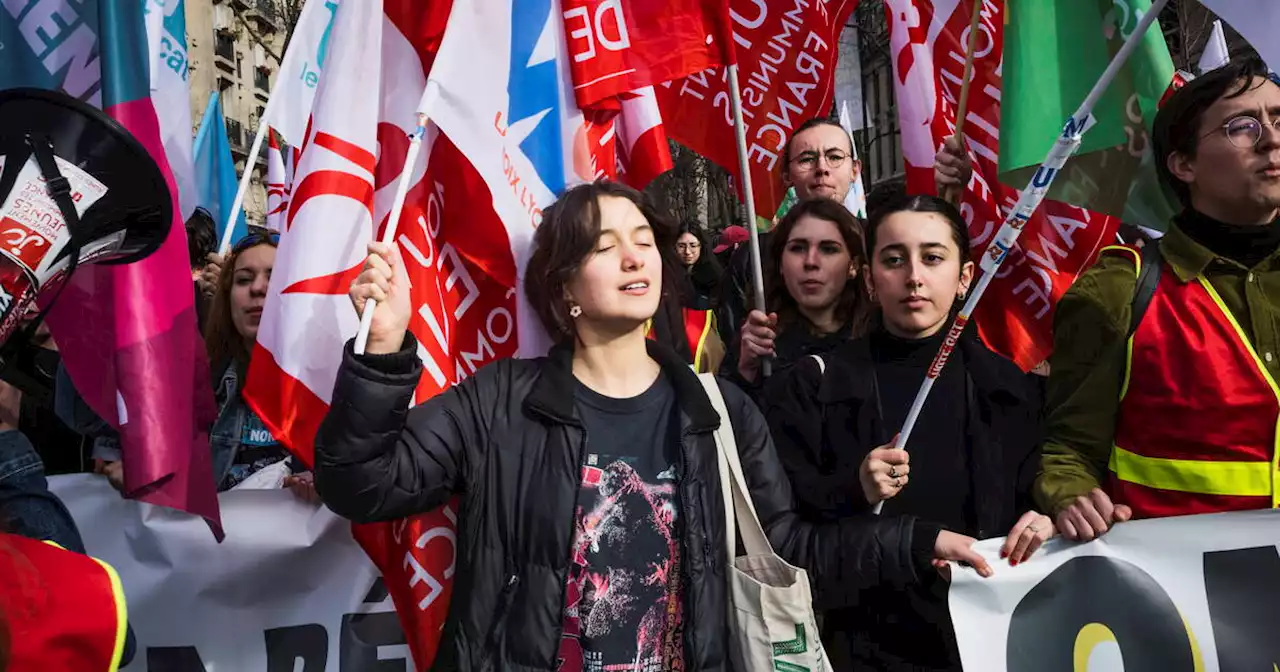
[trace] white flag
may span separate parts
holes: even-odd
[[[1280,13],[1275,0],[1202,0],[1202,3],[1230,25],[1254,47],[1271,70],[1280,69],[1280,40],[1276,39],[1280,32]]]
[[[163,147],[178,188],[179,204],[184,221],[194,211],[199,201],[194,172],[192,124],[189,90],[185,11],[185,0],[140,0],[144,7],[150,63],[150,94],[158,119]]]
[[[594,179],[590,162],[578,160],[592,153],[578,132],[585,122],[566,81],[569,65],[560,3],[513,3],[501,0],[456,1],[429,79],[441,89],[439,101],[430,112],[432,120],[471,162],[493,194],[493,207],[505,225],[520,278],[532,249],[532,238],[543,211],[569,186]],[[518,292],[519,357],[544,355],[551,343],[522,292]],[[487,48],[475,48],[483,40]]]
[[[290,201],[290,193],[292,184],[281,148],[272,129],[268,129],[267,177],[265,185],[267,198],[266,228],[275,232],[283,232]]]
[[[304,6],[286,52],[266,112],[271,125],[288,145],[301,146],[328,53],[329,39],[340,0],[308,0]]]
[[[1212,32],[1198,63],[1200,75],[1228,64],[1230,59],[1228,48],[1221,20],[1215,20]]]

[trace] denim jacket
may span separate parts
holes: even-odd
[[[235,365],[231,364],[224,372],[215,390],[215,397],[219,403],[219,412],[210,432],[213,472],[215,476],[215,484],[220,488],[230,471],[241,442],[242,430],[247,415],[250,411],[239,393],[238,376]]]
[[[225,370],[215,391],[220,402],[219,412],[216,420],[210,431],[210,440],[212,463],[215,485],[220,485],[229,473],[239,446],[242,428],[248,410],[238,392],[238,377],[234,364]],[[64,368],[60,365],[55,388],[55,407],[57,415],[70,427],[75,430],[95,437],[94,458],[110,461],[121,459],[119,448],[119,437],[113,428],[95,414],[78,394]]]

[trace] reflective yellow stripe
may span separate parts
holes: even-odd
[[[1132,366],[1133,343],[1134,339],[1133,335],[1130,335],[1127,341],[1127,348],[1125,365],[1122,386],[1119,398],[1122,401],[1126,397],[1130,382],[1130,377]],[[1108,250],[1124,252],[1130,254],[1133,258],[1135,266],[1135,277],[1141,278],[1142,263],[1141,254],[1137,251],[1129,247],[1123,246],[1106,246],[1101,249],[1099,253],[1100,255]]]
[[[1240,462],[1185,460],[1145,457],[1115,445],[1110,460],[1110,469],[1119,480],[1153,488],[1174,491],[1210,495],[1233,496],[1271,496],[1272,466],[1269,462]]]
[[[704,326],[699,338],[694,355],[695,360],[694,365],[695,371],[702,372],[701,365],[704,353],[704,349],[707,338],[711,331],[714,321],[714,314],[710,311],[706,311]],[[708,371],[707,373],[716,373]]]
[[[112,597],[116,611],[117,621],[117,626],[113,656],[107,672],[117,672],[122,658],[126,641],[127,625],[127,606],[125,594],[121,582],[117,573],[111,565],[97,558],[89,556],[103,568],[108,575],[112,590]]]
[[[1233,328],[1240,342],[1252,357],[1257,369],[1263,376],[1280,406],[1280,388],[1268,371],[1244,332],[1213,286],[1204,276],[1200,275],[1196,279],[1203,287]],[[1275,481],[1280,465],[1280,414],[1278,414],[1273,439],[1272,458],[1268,466],[1269,490],[1263,495],[1270,494],[1272,508],[1280,507],[1280,490],[1277,490]]]

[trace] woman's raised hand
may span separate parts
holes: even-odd
[[[366,350],[367,354],[388,354],[398,352],[401,348],[411,315],[409,281],[398,246],[372,241],[368,247],[369,253],[361,273],[352,283],[349,296],[359,316],[363,316],[367,300],[371,298],[376,301],[373,318]]]

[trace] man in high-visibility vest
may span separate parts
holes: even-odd
[[[1280,90],[1259,61],[1237,61],[1188,83],[1166,102],[1155,120],[1153,140],[1157,172],[1184,207],[1155,249],[1113,248],[1106,251],[1057,304],[1046,408],[1048,435],[1035,493],[1039,506],[1053,515],[1059,532],[1070,539],[1088,541],[1127,519],[1277,507],[1280,502],[1277,443],[1280,414],[1280,207]]]

